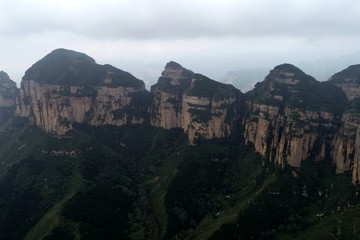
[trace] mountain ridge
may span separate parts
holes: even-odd
[[[299,167],[302,161],[310,157],[318,159],[332,158],[339,172],[350,171],[357,172],[357,160],[347,158],[357,155],[357,150],[351,147],[346,151],[354,153],[342,155],[338,150],[347,145],[335,133],[327,134],[322,132],[348,132],[345,127],[358,122],[346,112],[354,105],[350,102],[360,96],[360,86],[356,85],[357,64],[337,74],[327,82],[320,82],[293,65],[287,63],[279,65],[269,72],[263,81],[256,84],[254,89],[244,94],[230,85],[217,82],[183,67],[178,63],[171,61],[167,63],[158,81],[149,92],[144,88],[144,82],[133,77],[128,78],[129,74],[108,65],[97,65],[91,57],[71,50],[57,49],[52,52],[36,63],[25,73],[16,102],[16,115],[30,118],[38,126],[48,132],[63,135],[72,128],[72,123],[84,123],[97,126],[102,125],[147,124],[165,129],[180,128],[187,134],[191,144],[202,138],[208,139],[226,137],[231,134],[235,126],[241,124],[244,129],[245,143],[251,143],[259,153],[280,165],[289,164],[294,167]],[[117,83],[122,83],[122,77],[126,79],[124,86],[116,84],[109,85],[109,73],[103,74],[104,70],[113,69],[126,75],[119,76]],[[349,79],[353,79],[351,89],[358,88],[359,94],[353,89],[349,98]],[[356,135],[347,136],[355,147]],[[65,78],[68,71],[76,75],[75,81],[71,73],[69,79]],[[352,182],[357,183],[360,178],[354,177]],[[84,67],[77,63],[86,63]],[[93,71],[99,72],[92,76]],[[52,78],[58,79],[53,83]],[[340,164],[343,160],[346,164]]]

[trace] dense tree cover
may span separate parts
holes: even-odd
[[[199,139],[196,146],[188,145],[186,136],[181,129],[165,130],[144,125],[110,126],[94,127],[83,125],[74,125],[75,129],[65,138],[55,138],[28,124],[24,119],[5,120],[1,129],[0,163],[0,239],[181,239],[356,239],[360,230],[360,210],[359,189],[353,186],[346,175],[336,175],[328,162],[305,161],[300,170],[286,166],[283,170],[254,153],[252,146],[241,145],[243,133],[236,131],[229,138],[210,140]]]
[[[84,89],[90,89],[94,86],[99,86],[104,85],[109,86],[138,87],[136,88],[143,87],[144,83],[129,73],[116,68],[110,65],[100,65],[95,63],[95,60],[85,54],[65,49],[56,49],[37,62],[30,68],[25,73],[23,80],[33,80],[40,83],[47,84],[58,84],[66,87],[75,86],[82,86],[87,87]],[[106,79],[112,79],[108,82],[103,81]]]
[[[312,77],[306,74],[296,67],[289,64],[283,64],[285,65],[280,65],[273,69],[263,82],[257,83],[254,89],[247,93],[247,97],[253,102],[267,104],[280,107],[281,108],[285,107],[316,111],[326,111],[338,114],[344,112],[350,107],[344,92],[337,86],[335,86],[333,81],[325,82],[318,82]]]

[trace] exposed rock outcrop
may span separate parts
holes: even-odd
[[[195,74],[191,71],[174,62],[169,62],[166,66],[158,82],[150,89],[154,96],[154,100],[151,110],[151,121],[152,125],[168,129],[178,127],[183,129],[188,135],[191,144],[196,139],[203,137],[207,139],[218,137],[216,138],[228,136],[231,132],[235,121],[239,114],[239,108],[241,108],[242,96],[241,92],[235,89],[233,86],[219,83],[199,74]]]
[[[320,160],[331,159],[335,165],[338,173],[342,173],[346,171],[352,171],[353,182],[358,183],[360,179],[360,120],[357,107],[355,103],[357,98],[356,91],[347,92],[348,88],[342,88],[351,80],[354,84],[360,76],[350,70],[346,76],[343,72],[328,82],[320,83],[292,65],[285,64],[277,67],[271,71],[264,81],[258,84],[252,92],[248,93],[249,112],[245,119],[245,130],[244,135],[246,143],[252,143],[259,153],[280,165],[288,164],[295,167],[299,167],[304,159]]]
[[[342,117],[342,125],[340,129],[336,134],[333,141],[332,150],[332,159],[337,168],[337,172],[341,173],[347,171],[352,171],[352,177],[353,183],[357,184],[360,183],[360,110],[360,64],[350,66],[342,71],[333,75],[328,82],[339,87],[340,87],[348,99],[349,103],[347,110]]]
[[[57,49],[36,63],[26,72],[21,84],[20,93],[16,102],[16,112],[18,116],[28,117],[38,126],[50,132],[62,135],[72,128],[72,123],[85,123],[96,126],[105,124],[114,125],[149,123],[154,126],[167,129],[174,128],[182,128],[188,134],[190,143],[201,137],[208,139],[215,137],[224,137],[230,134],[235,120],[239,115],[240,102],[243,95],[240,91],[229,85],[219,83],[186,69],[174,62],[168,62],[157,84],[153,86],[150,93],[144,87],[144,83],[127,73],[108,65],[99,65],[91,58],[81,53],[63,49]]]
[[[54,51],[32,66],[26,73],[22,81],[19,95],[16,102],[16,113],[18,116],[29,117],[38,126],[47,131],[62,135],[72,128],[72,123],[86,123],[94,125],[103,125],[107,124],[116,125],[122,125],[128,123],[141,123],[148,121],[147,112],[147,107],[150,103],[150,94],[145,90],[144,83],[128,73],[124,72],[109,65],[98,65],[89,57],[83,54],[63,49],[59,49]]]
[[[255,148],[259,153],[280,165],[290,164],[290,166],[299,167],[302,161],[311,157],[317,160],[322,160],[329,156],[326,149],[329,149],[333,135],[331,133],[338,129],[339,116],[328,112],[323,112],[309,111],[301,109],[295,109],[286,107],[282,108],[263,104],[252,104],[252,108],[245,123],[245,137],[246,143],[253,143]]]
[[[323,96],[322,91],[323,86],[312,77],[304,73],[299,69],[289,64],[284,64],[276,67],[270,72],[263,82],[257,84],[254,90],[248,93],[250,110],[245,123],[245,140],[254,144],[256,151],[269,158],[271,160],[281,165],[288,164],[295,167],[299,167],[302,161],[310,157],[317,159],[324,159],[326,144],[332,136],[328,136],[325,132],[331,132],[331,129],[338,128],[334,123],[336,119],[341,117],[329,109],[335,107],[332,103],[331,97]],[[331,101],[326,105],[321,104],[325,101]],[[342,100],[346,99],[344,95]],[[340,94],[341,90],[337,89]]]
[[[111,125],[138,124],[144,123],[167,129],[182,128],[188,136],[190,144],[198,140],[225,137],[234,132],[234,126],[241,125],[246,144],[253,144],[257,152],[279,165],[301,166],[302,161],[309,159],[317,161],[328,160],[335,165],[338,173],[352,171],[352,179],[355,184],[360,183],[360,65],[355,65],[335,75],[327,82],[319,82],[291,64],[283,64],[275,67],[263,81],[257,84],[254,89],[245,95],[231,85],[219,83],[200,74],[196,74],[174,62],[169,62],[158,81],[149,92],[144,88],[144,83],[127,73],[109,65],[100,65],[87,55],[63,49],[57,49],[33,65],[25,74],[18,95],[16,86],[5,73],[0,72],[0,106],[14,107],[14,97],[16,93],[16,115],[30,118],[38,126],[49,132],[64,134],[76,123],[84,123],[96,126],[107,124]]]

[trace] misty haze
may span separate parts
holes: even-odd
[[[360,239],[360,57],[359,40],[360,2],[353,0],[344,3],[337,1],[196,0],[192,1],[137,0],[71,1],[1,1],[0,28],[0,240],[64,240],[112,240],[117,239],[140,240],[307,239]]]

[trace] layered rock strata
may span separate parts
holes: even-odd
[[[75,52],[60,49],[54,51],[34,65],[28,70],[23,79],[18,97],[16,103],[16,115],[24,117],[28,117],[38,126],[49,132],[62,135],[72,128],[72,123],[85,123],[93,125],[118,125],[140,123],[148,121],[147,112],[147,104],[146,100],[150,99],[142,81],[138,80],[131,75],[108,65],[102,66],[95,63],[91,58]],[[53,62],[56,66],[47,67],[48,61]],[[60,57],[64,59],[58,63]],[[144,99],[145,103],[139,102]],[[98,70],[93,73],[94,69]]]
[[[174,62],[170,62],[166,66],[157,84],[151,88],[154,98],[151,110],[151,125],[167,129],[172,128],[182,128],[189,138],[190,143],[194,143],[195,140],[202,137],[206,139],[225,137],[229,135],[232,131],[234,122],[239,112],[239,108],[242,94],[232,86],[215,82],[200,74],[195,74],[191,71]]]
[[[220,138],[229,136],[234,130],[235,126],[241,126],[245,143],[254,145],[256,151],[277,164],[283,166],[287,164],[298,168],[304,160],[308,159],[317,161],[324,160],[332,161],[338,173],[352,171],[352,179],[355,184],[360,183],[360,65],[354,65],[335,75],[327,82],[319,82],[299,69],[289,64],[283,64],[275,67],[263,81],[257,84],[254,89],[245,95],[230,85],[220,83],[186,69],[173,61],[167,64],[158,81],[149,92],[144,88],[144,83],[128,73],[108,65],[99,65],[91,58],[83,54],[63,49],[57,49],[29,68],[22,81],[19,93],[15,85],[4,72],[0,73],[0,107],[16,105],[16,115],[29,118],[38,126],[49,132],[62,135],[72,128],[74,123],[83,123],[97,126],[102,125],[147,124],[165,129],[180,128],[188,135],[189,143],[193,144],[202,139]]]

